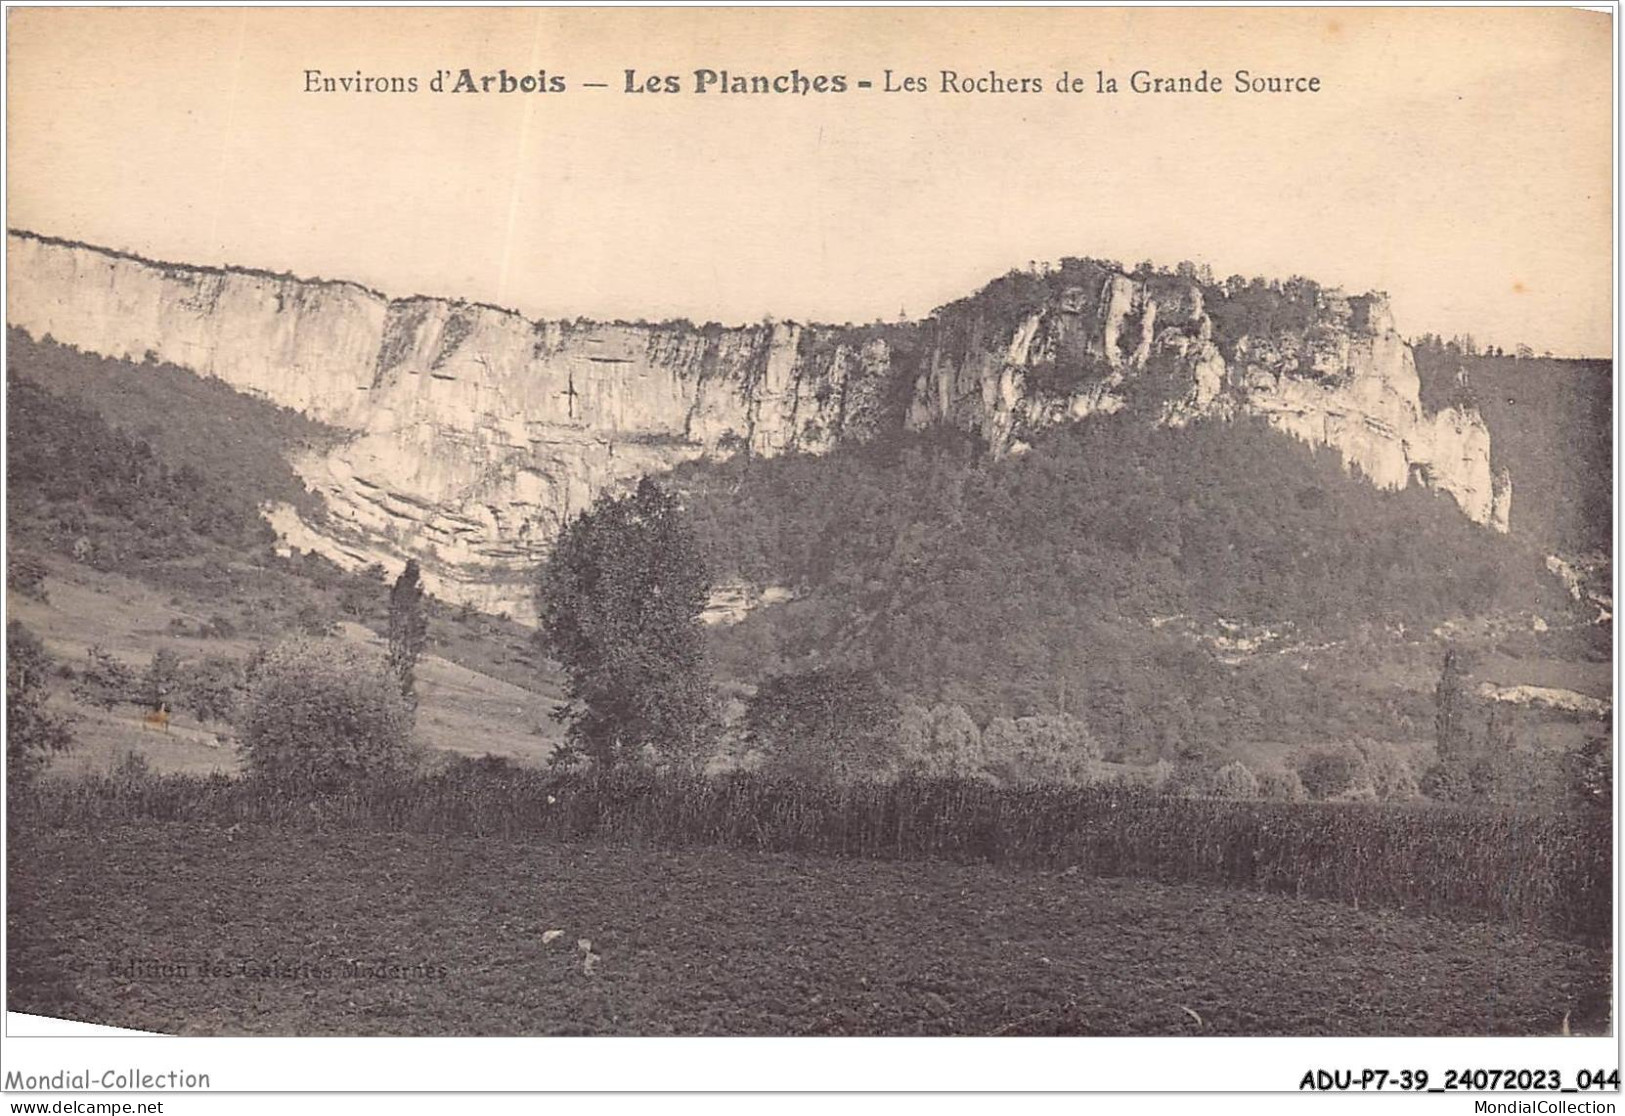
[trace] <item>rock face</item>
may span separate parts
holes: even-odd
[[[1476,411],[1451,409],[1424,414],[1413,355],[1395,329],[1385,295],[1349,297],[1335,291],[1317,292],[1311,319],[1285,328],[1251,325],[1222,348],[1200,284],[1162,276],[1143,282],[1107,272],[1097,287],[1066,287],[1059,298],[1026,310],[1008,336],[988,336],[988,319],[977,317],[942,328],[928,365],[916,381],[908,422],[915,427],[946,421],[982,433],[997,452],[1021,448],[1020,431],[1049,423],[1122,410],[1131,391],[1148,390],[1163,400],[1161,420],[1176,425],[1203,418],[1251,413],[1304,442],[1336,448],[1347,465],[1381,488],[1400,489],[1415,482],[1448,492],[1472,520],[1505,532],[1510,516],[1511,477],[1492,471],[1488,427]]]
[[[1523,705],[1535,704],[1562,711],[1600,718],[1607,718],[1611,711],[1611,703],[1606,699],[1593,697],[1565,689],[1525,685],[1498,686],[1490,682],[1482,682],[1477,689],[1478,695],[1486,700]]]
[[[839,441],[946,422],[980,433],[997,455],[1023,449],[1022,435],[1046,424],[1123,410],[1133,392],[1155,391],[1168,424],[1250,412],[1304,441],[1334,447],[1351,467],[1384,488],[1420,483],[1449,491],[1471,519],[1506,530],[1511,481],[1491,472],[1488,429],[1476,412],[1422,413],[1414,364],[1382,297],[1323,294],[1308,326],[1218,336],[1200,284],[1163,275],[1144,282],[1094,264],[1072,285],[1050,282],[1014,312],[978,296],[944,308],[923,323],[862,329],[778,324],[742,327],[534,321],[495,307],[421,297],[393,300],[356,284],[301,279],[255,271],[160,264],[115,252],[14,232],[10,236],[8,323],[100,355],[140,360],[150,354],[354,432],[345,444],[296,464],[307,483],[325,497],[332,515],[319,529],[280,507],[267,512],[289,545],[321,550],[346,565],[418,557],[436,594],[523,616],[530,606],[522,575],[566,521],[607,488],[706,454],[823,452]]]

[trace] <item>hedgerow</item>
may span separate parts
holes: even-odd
[[[373,829],[525,839],[633,841],[663,847],[708,844],[861,858],[982,862],[1244,888],[1430,913],[1464,913],[1582,938],[1605,938],[1612,927],[1611,819],[1602,810],[1570,815],[1438,806],[1191,799],[1162,795],[1150,789],[1103,786],[990,785],[985,781],[904,779],[890,783],[812,784],[740,773],[719,777],[659,775],[635,769],[598,774],[562,774],[494,762],[463,761],[411,780],[347,787],[317,797],[261,780],[176,775],[121,782],[106,778],[42,781],[18,805],[37,826],[95,826],[137,820]]]

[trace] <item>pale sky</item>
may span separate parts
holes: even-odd
[[[913,9],[327,10],[323,9],[10,9],[7,225],[181,262],[235,264],[361,282],[392,295],[427,294],[498,303],[534,316],[849,321],[921,315],[1015,266],[1072,255],[1207,263],[1219,274],[1305,275],[1354,290],[1389,290],[1402,332],[1469,332],[1491,343],[1606,357],[1612,350],[1610,17],[1560,9]],[[692,95],[696,67],[745,73],[845,74],[853,88],[843,95]],[[1104,70],[1123,83],[1134,69],[1224,77],[1220,95],[1058,94],[1055,78]],[[433,94],[423,88],[436,69],[563,75],[564,94]],[[417,95],[305,93],[305,70],[418,77]],[[939,93],[943,70],[1043,78],[1040,95]],[[1236,94],[1229,90],[1235,70],[1320,76],[1320,94]],[[683,94],[625,94],[625,69],[680,76]],[[883,93],[886,68],[926,78],[931,93]]]

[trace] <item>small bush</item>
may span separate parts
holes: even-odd
[[[147,709],[171,709],[180,686],[181,662],[177,654],[170,648],[163,647],[154,652],[148,668],[143,675],[140,684],[140,698]]]
[[[1239,761],[1232,761],[1213,772],[1208,782],[1207,791],[1211,797],[1226,799],[1253,799],[1261,796],[1260,781],[1248,767]]]
[[[109,709],[120,703],[140,700],[139,688],[135,674],[128,666],[98,646],[94,645],[87,649],[85,662],[79,671],[72,686],[73,695],[84,703]]]
[[[227,616],[216,614],[207,623],[199,628],[199,635],[206,638],[230,639],[237,634],[237,625]]]
[[[301,606],[295,617],[295,623],[299,630],[310,637],[325,638],[335,635],[338,629],[336,619],[323,608],[310,603]]]
[[[156,775],[145,755],[132,749],[126,749],[111,767],[109,778],[121,792],[127,794],[138,790],[152,781]]]
[[[1465,765],[1458,763],[1453,764],[1439,763],[1432,766],[1425,774],[1420,785],[1420,791],[1428,798],[1438,802],[1451,803],[1465,803],[1473,800],[1474,792],[1469,771]]]
[[[1338,746],[1313,751],[1298,761],[1297,772],[1308,795],[1315,799],[1331,799],[1355,789],[1365,779],[1364,760],[1360,752],[1351,746]]]
[[[255,671],[240,731],[250,772],[269,781],[315,791],[326,791],[406,774],[416,765],[417,754],[411,738],[412,713],[400,692],[399,681],[380,656],[352,643],[299,639],[285,643],[268,654]]]
[[[186,706],[200,722],[231,722],[235,717],[246,686],[243,664],[235,659],[211,656],[186,669],[182,685]]]
[[[1603,817],[1612,817],[1613,787],[1612,749],[1608,736],[1590,737],[1578,753],[1572,756],[1568,765],[1569,786],[1572,799],[1585,809],[1599,811]]]
[[[1262,767],[1256,774],[1260,797],[1277,801],[1301,801],[1307,798],[1307,792],[1296,770],[1291,768],[1273,767]]]
[[[1360,740],[1353,745],[1362,757],[1364,777],[1371,787],[1376,800],[1402,802],[1414,800],[1420,796],[1419,784],[1410,764],[1393,745],[1371,740]]]

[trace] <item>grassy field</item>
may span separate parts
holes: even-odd
[[[1608,954],[1482,922],[1444,920],[1243,892],[988,866],[838,860],[715,849],[667,851],[603,844],[501,842],[469,838],[141,824],[90,832],[68,829],[29,834],[12,847],[8,1009],[162,1032],[198,1034],[847,1034],[1313,1035],[1558,1034],[1565,1014],[1574,1032],[1607,1032]]]
[[[139,675],[162,647],[191,662],[212,656],[246,660],[264,641],[245,635],[213,639],[175,633],[177,623],[194,632],[210,615],[140,581],[51,557],[45,562],[50,571],[48,602],[8,591],[8,614],[39,635],[55,661],[78,668],[93,645],[109,653]],[[474,651],[502,651],[504,632],[482,638],[466,626],[447,620],[436,626],[444,631],[445,643],[424,656],[417,669],[421,707],[416,732],[429,748],[452,754],[505,756],[522,762],[541,763],[552,752],[561,729],[548,715],[560,692],[552,677],[535,670],[529,690],[490,672]],[[217,722],[201,723],[184,708],[175,709],[169,734],[142,730],[141,707],[124,702],[107,711],[67,699],[66,686],[58,686],[57,704],[74,717],[75,746],[52,762],[56,774],[107,772],[129,751],[139,752],[157,772],[197,774],[238,771],[240,764],[235,749],[223,743],[230,726]],[[343,638],[382,647],[382,637],[360,624],[345,621],[337,626]]]

